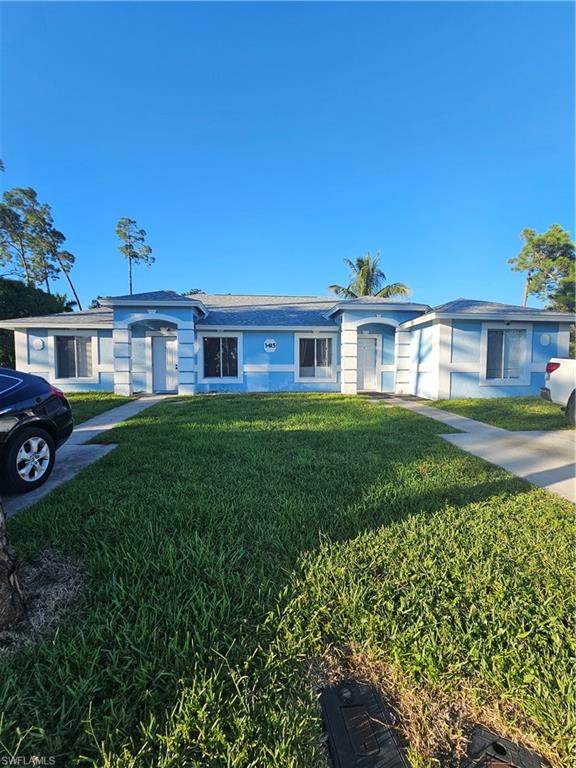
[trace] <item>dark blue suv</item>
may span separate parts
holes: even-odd
[[[3,491],[21,493],[35,489],[47,480],[52,471],[56,449],[67,440],[73,429],[73,420],[70,406],[63,392],[40,377],[10,369],[0,368],[0,487]]]

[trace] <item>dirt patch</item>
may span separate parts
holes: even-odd
[[[544,743],[536,728],[512,702],[496,698],[487,691],[482,691],[465,683],[449,691],[436,687],[414,684],[395,666],[351,650],[345,657],[330,656],[312,661],[308,669],[308,681],[315,690],[347,680],[355,680],[373,685],[393,711],[399,728],[409,745],[408,757],[416,768],[438,764],[445,768],[456,768],[465,754],[473,726],[477,724],[484,726],[494,733],[533,750],[549,760],[553,768],[563,768],[559,756]]]
[[[27,618],[12,630],[0,632],[0,654],[10,654],[34,642],[43,634],[57,626],[79,593],[84,580],[84,572],[79,564],[57,550],[48,548],[34,558],[19,565],[17,575],[26,604]]]

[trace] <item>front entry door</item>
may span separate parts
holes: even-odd
[[[358,374],[357,386],[358,390],[379,391],[377,376],[377,339],[373,337],[364,337],[358,334],[357,349],[357,376]]]
[[[177,392],[178,388],[178,365],[177,338],[174,336],[152,336],[153,387],[153,391],[158,393],[167,392]]]

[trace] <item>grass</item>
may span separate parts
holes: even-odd
[[[104,412],[129,402],[135,398],[116,395],[111,392],[75,392],[73,393],[66,393],[66,397],[70,404],[72,409],[75,425],[88,420]]]
[[[538,397],[508,397],[504,398],[487,398],[444,400],[427,403],[433,406],[498,427],[513,431],[530,430],[544,430],[567,429],[572,428],[559,406],[543,399]]]
[[[573,721],[575,686],[569,668],[574,609],[572,574],[573,506],[459,450],[439,438],[446,426],[404,410],[337,395],[251,395],[188,398],[163,402],[105,435],[120,446],[73,481],[8,521],[13,543],[22,557],[30,557],[51,545],[84,563],[88,585],[68,621],[36,645],[0,662],[0,741],[11,755],[56,755],[58,766],[81,765],[122,768],[191,766],[318,768],[325,765],[314,690],[315,671],[337,663],[378,679],[385,691],[387,675],[405,695],[404,712],[420,729],[412,754],[414,768],[429,766],[436,745],[425,716],[405,705],[411,691],[429,701],[441,695],[459,710],[493,722],[498,712],[504,732],[519,735],[546,753],[557,767],[569,765],[575,744]]]

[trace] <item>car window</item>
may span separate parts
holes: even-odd
[[[5,394],[19,386],[23,380],[17,377],[3,374],[0,374],[0,395]]]

